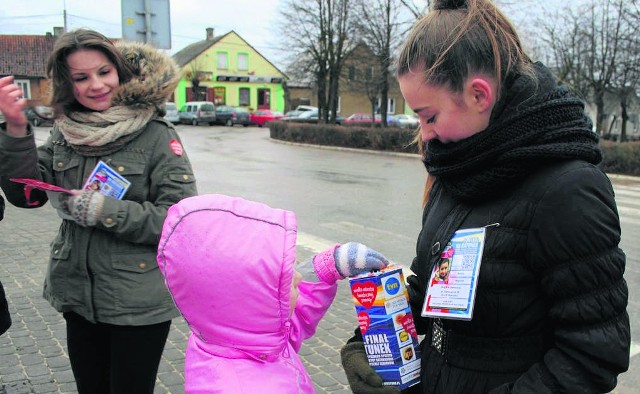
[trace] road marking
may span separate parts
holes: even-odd
[[[396,232],[380,229],[369,227],[358,223],[343,221],[338,222],[334,222],[324,223],[321,225],[326,228],[344,231],[349,231],[353,232],[360,231],[366,231],[371,234],[375,234],[386,237],[393,237],[408,240],[414,240],[414,237],[408,237],[403,235]]]
[[[630,358],[640,353],[640,344],[636,343],[632,341],[631,343],[630,350]]]
[[[308,234],[298,231],[297,236],[297,244],[306,248],[310,249],[314,253],[318,253],[330,247],[336,243],[325,239]]]
[[[632,208],[619,205],[618,206],[618,212],[620,216],[628,216],[639,217],[640,215],[640,209]]]

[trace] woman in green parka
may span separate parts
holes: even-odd
[[[179,316],[158,269],[155,256],[162,226],[168,207],[184,198],[198,194],[191,165],[173,126],[162,119],[164,105],[180,79],[180,70],[170,57],[145,44],[121,42],[115,44],[101,34],[91,30],[80,29],[63,34],[56,42],[47,66],[53,89],[51,102],[56,114],[55,124],[46,143],[36,147],[33,132],[23,112],[26,101],[11,76],[0,79],[0,109],[7,118],[0,131],[0,182],[8,200],[17,207],[32,208],[44,205],[48,199],[45,192],[13,182],[9,178],[32,178],[71,190],[73,194],[52,202],[63,219],[57,235],[51,244],[51,258],[44,286],[44,297],[64,316],[67,326],[67,342],[72,369],[80,393],[153,393],[159,363],[172,318]],[[121,199],[105,195],[104,191],[84,187],[89,175],[101,161],[131,183]]]

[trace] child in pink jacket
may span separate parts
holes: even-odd
[[[185,360],[185,392],[190,393],[314,393],[313,384],[297,353],[303,341],[313,335],[320,320],[330,306],[336,294],[338,279],[385,267],[389,261],[379,253],[358,243],[337,244],[295,268],[297,223],[294,212],[271,208],[261,203],[220,195],[204,195],[184,199],[170,208],[164,224],[158,251],[158,264],[176,304],[191,329]]]

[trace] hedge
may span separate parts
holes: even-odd
[[[269,126],[271,138],[286,141],[311,144],[386,151],[409,153],[417,153],[417,147],[413,142],[416,131],[398,128],[387,128],[354,126],[346,127],[338,125],[289,123],[285,122],[270,122]]]
[[[271,138],[291,142],[374,150],[410,153],[417,153],[417,147],[413,142],[416,131],[392,127],[387,128],[354,126],[346,127],[337,125],[288,123],[286,122],[271,122],[269,126]],[[601,139],[599,144],[603,154],[603,160],[599,165],[606,173],[640,176],[640,141],[622,143]]]

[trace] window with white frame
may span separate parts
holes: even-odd
[[[225,52],[218,52],[217,55],[217,68],[220,69],[228,69],[228,54]]]
[[[387,113],[390,114],[394,114],[395,112],[395,98],[391,97],[388,98],[388,102]]]
[[[387,113],[390,114],[394,114],[395,112],[395,98],[391,97],[388,97]],[[380,97],[377,97],[376,100],[375,105],[376,113],[379,113],[380,105]]]
[[[14,83],[21,88],[22,92],[22,96],[26,99],[31,99],[30,90],[30,81],[28,80],[15,80]]]
[[[248,54],[244,53],[239,53],[237,57],[238,70],[248,70]]]

